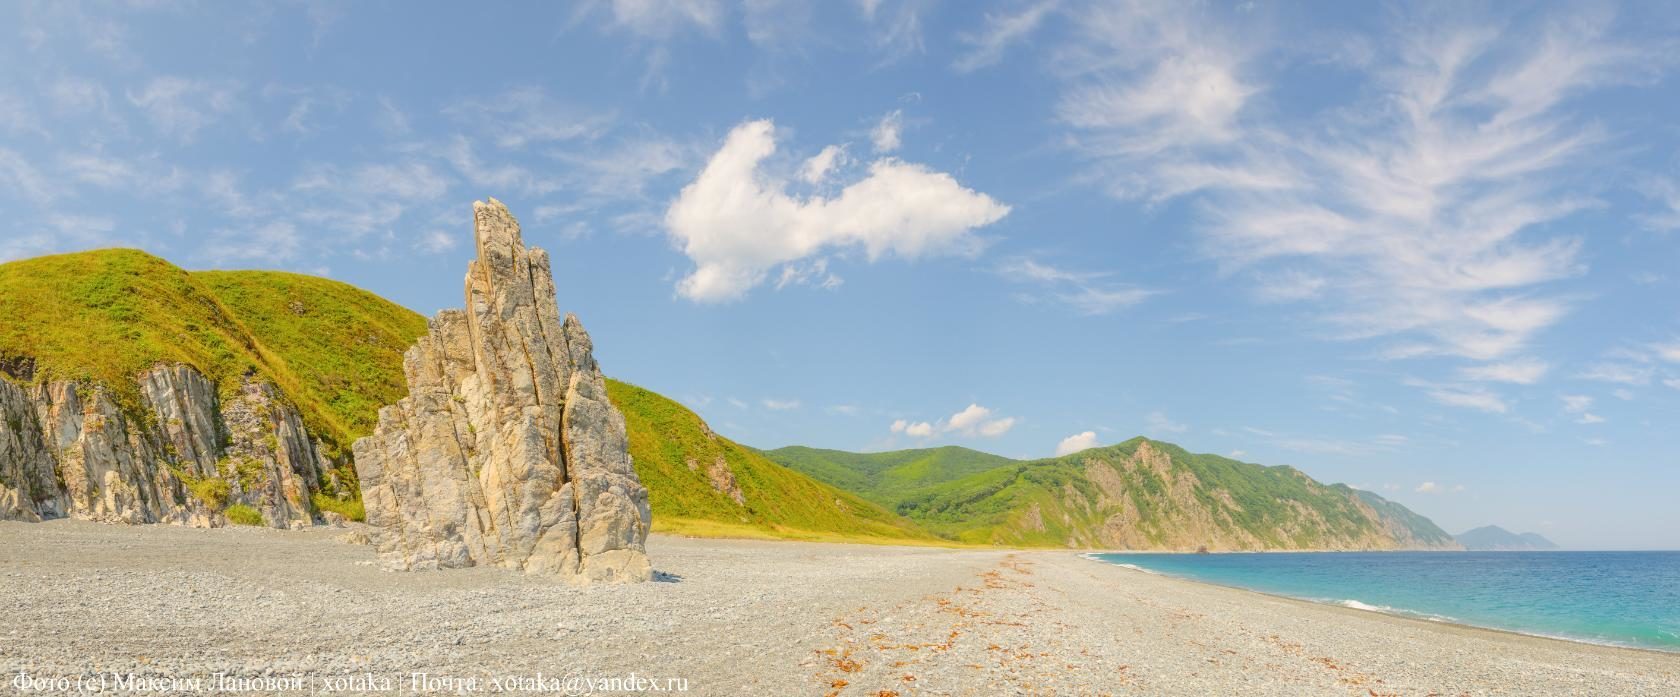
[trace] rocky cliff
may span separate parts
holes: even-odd
[[[72,381],[30,382],[21,385],[0,377],[0,519],[35,521],[62,516],[116,523],[170,523],[209,527],[226,524],[229,509],[236,506],[253,510],[267,526],[288,527],[313,523],[312,497],[330,464],[305,429],[297,412],[264,381],[244,379],[237,394],[221,396],[214,384],[190,366],[158,365],[138,378],[141,405],[124,410],[106,386]]]
[[[644,581],[652,576],[644,545],[651,523],[648,495],[631,464],[623,417],[608,400],[605,381],[593,357],[590,339],[574,315],[560,318],[547,253],[523,245],[517,222],[500,201],[474,202],[477,259],[470,263],[465,284],[466,310],[443,310],[430,323],[428,333],[403,356],[409,396],[381,410],[375,432],[354,444],[355,465],[376,547],[386,564],[403,570],[492,565],[589,581]]]

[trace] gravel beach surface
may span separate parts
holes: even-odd
[[[622,694],[644,692],[708,695],[956,695],[1247,694],[1274,695],[1680,695],[1680,655],[1590,645],[1414,620],[1183,581],[1086,560],[1071,552],[958,550],[832,544],[687,539],[657,535],[648,543],[657,578],[650,584],[580,588],[492,568],[397,574],[376,567],[372,548],[341,541],[347,530],[194,529],[163,526],[125,527],[57,520],[43,524],[0,523],[0,694],[134,693],[353,694]]]

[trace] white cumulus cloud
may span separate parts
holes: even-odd
[[[953,415],[947,420],[946,431],[973,431],[991,415],[991,410],[972,402],[967,407]]]
[[[681,296],[703,303],[736,300],[766,280],[770,269],[833,251],[861,248],[870,262],[891,255],[907,259],[974,251],[979,243],[972,231],[1003,218],[1011,209],[986,195],[963,187],[950,175],[888,157],[872,162],[865,178],[851,183],[833,197],[797,197],[786,192],[788,179],[763,171],[760,165],[776,151],[775,130],[770,120],[757,120],[735,127],[695,180],[685,187],[666,212],[665,223],[672,239],[695,264],[694,270],[677,283]]]
[[[800,178],[810,184],[818,184],[825,180],[835,168],[845,163],[847,159],[843,146],[829,145],[805,162],[801,169]]]
[[[932,436],[935,430],[933,425],[928,422],[913,422],[903,419],[898,419],[893,422],[890,430],[894,433],[900,433],[911,436],[924,438]]]
[[[1099,446],[1095,431],[1085,431],[1064,438],[1058,444],[1055,451],[1056,456],[1063,456]]]
[[[934,422],[925,421],[915,422],[904,419],[895,420],[891,425],[891,432],[918,437],[930,437],[938,433],[950,433],[970,437],[999,437],[1010,431],[1017,422],[1016,417],[996,417],[993,410],[975,403],[971,404],[947,418]]]

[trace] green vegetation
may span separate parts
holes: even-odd
[[[135,377],[159,361],[190,363],[229,390],[246,371],[267,372],[263,352],[217,298],[189,274],[163,260],[136,250],[104,250],[37,258],[0,265],[0,317],[0,360],[34,359],[37,379],[89,381],[108,385],[123,406],[138,411],[139,395]]]
[[[649,490],[656,530],[698,535],[897,541],[931,541],[931,537],[907,521],[863,499],[824,484],[768,460],[759,453],[715,434],[697,415],[673,401],[645,389],[609,379],[608,394],[625,416],[631,453],[638,475]],[[740,504],[714,486],[708,473],[720,457],[733,477],[746,503]]]
[[[872,453],[862,453],[791,446],[764,452],[771,460],[889,508],[896,508],[906,495],[914,491],[1015,463],[1012,459],[957,446]]]
[[[312,495],[312,501],[317,511],[324,512],[333,512],[343,516],[347,519],[360,522],[365,520],[365,510],[362,502],[359,498],[355,499],[340,499],[318,492]]]
[[[1392,531],[1407,529],[1418,544],[1451,545],[1451,541],[1428,520],[1392,502],[1342,485],[1324,486],[1291,467],[1265,467],[1211,455],[1189,453],[1176,445],[1138,438],[1117,445],[1093,449],[1064,457],[1022,462],[954,448],[871,454],[844,453],[803,448],[785,448],[765,453],[777,461],[880,502],[944,538],[971,544],[1092,547],[1269,549],[1391,546],[1404,539]]]
[[[298,274],[264,271],[194,271],[192,277],[213,293],[234,316],[241,319],[257,345],[288,374],[293,375],[306,400],[329,422],[334,432],[344,435],[343,446],[372,432],[380,406],[396,402],[408,393],[401,369],[403,352],[428,330],[425,318],[364,290],[332,280]]]
[[[224,514],[231,524],[249,526],[264,526],[264,520],[260,512],[250,506],[242,504],[234,504],[226,508]]]
[[[185,483],[190,493],[196,498],[204,503],[213,511],[221,511],[226,507],[231,493],[230,483],[222,479],[213,477],[207,477],[200,479],[184,479]]]

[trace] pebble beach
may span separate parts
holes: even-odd
[[[648,541],[656,579],[647,584],[584,587],[487,568],[415,573],[384,571],[348,529],[201,529],[56,521],[0,524],[0,693],[349,694],[549,694],[1074,695],[1247,694],[1270,695],[1680,695],[1680,655],[1540,638],[1311,603],[1165,577],[1101,563],[1067,551],[958,550],[842,544],[695,539],[656,535]]]

